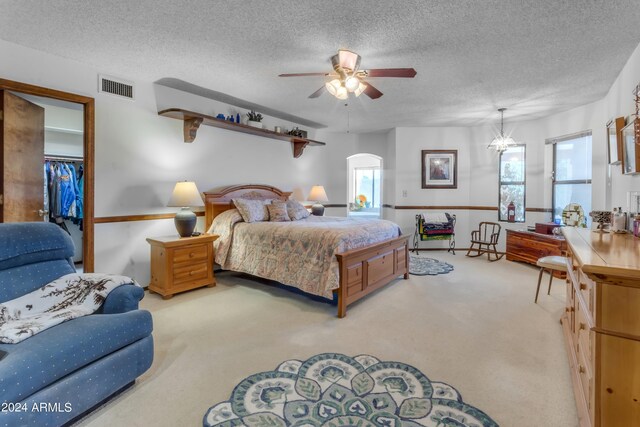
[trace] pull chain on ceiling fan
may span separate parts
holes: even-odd
[[[319,76],[329,77],[329,80],[319,89],[310,95],[309,98],[318,98],[325,90],[340,100],[347,100],[350,92],[357,97],[363,93],[372,99],[377,99],[384,94],[364,79],[371,78],[387,77],[406,78],[413,78],[418,73],[412,68],[399,68],[379,69],[359,70],[361,58],[357,53],[344,49],[340,49],[337,54],[332,56],[331,60],[334,71],[327,73],[305,73],[283,74],[278,75],[282,77]]]

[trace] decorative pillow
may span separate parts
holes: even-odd
[[[270,217],[269,221],[274,222],[279,222],[290,221],[290,218],[288,214],[286,202],[277,200],[273,200],[270,205],[266,205],[269,213],[269,217]]]
[[[266,206],[267,200],[251,199],[233,199],[233,202],[245,222],[249,223],[269,220],[269,213]]]
[[[289,200],[286,202],[287,212],[291,220],[298,220],[306,218],[310,216],[310,212],[299,202],[295,200]]]

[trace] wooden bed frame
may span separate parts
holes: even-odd
[[[364,247],[336,254],[339,265],[339,287],[336,291],[338,296],[338,318],[344,318],[348,306],[376,290],[390,283],[400,276],[408,279],[408,236],[401,236]],[[282,191],[274,187],[266,185],[236,185],[205,192],[205,205],[206,229],[208,230],[214,218],[226,210],[234,208],[232,199],[237,198],[260,199],[277,199],[286,201],[291,193]]]

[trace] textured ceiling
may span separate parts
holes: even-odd
[[[154,81],[164,78],[173,78],[329,126],[333,130],[372,131],[398,126],[473,125],[498,121],[497,107],[508,107],[506,119],[540,117],[602,98],[640,41],[640,6],[637,0],[580,1],[522,0],[391,1],[249,0],[222,1],[200,0],[183,1],[171,0],[75,0],[22,1],[0,0],[0,39],[87,63],[106,73],[130,79]],[[362,55],[362,68],[414,67],[418,73],[415,79],[371,79],[372,83],[385,94],[375,102],[363,96],[349,101],[349,106],[325,93],[318,99],[306,98],[323,84],[322,77],[278,78],[279,73],[330,71],[329,57],[339,48],[348,48]]]

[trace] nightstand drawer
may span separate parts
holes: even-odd
[[[186,281],[190,281],[202,279],[206,279],[208,276],[209,267],[207,262],[202,262],[179,267],[174,267],[173,273],[174,283]]]
[[[188,261],[203,260],[207,259],[208,251],[208,246],[205,244],[200,244],[198,245],[194,245],[183,248],[175,249],[174,252],[173,262],[176,264]]]

